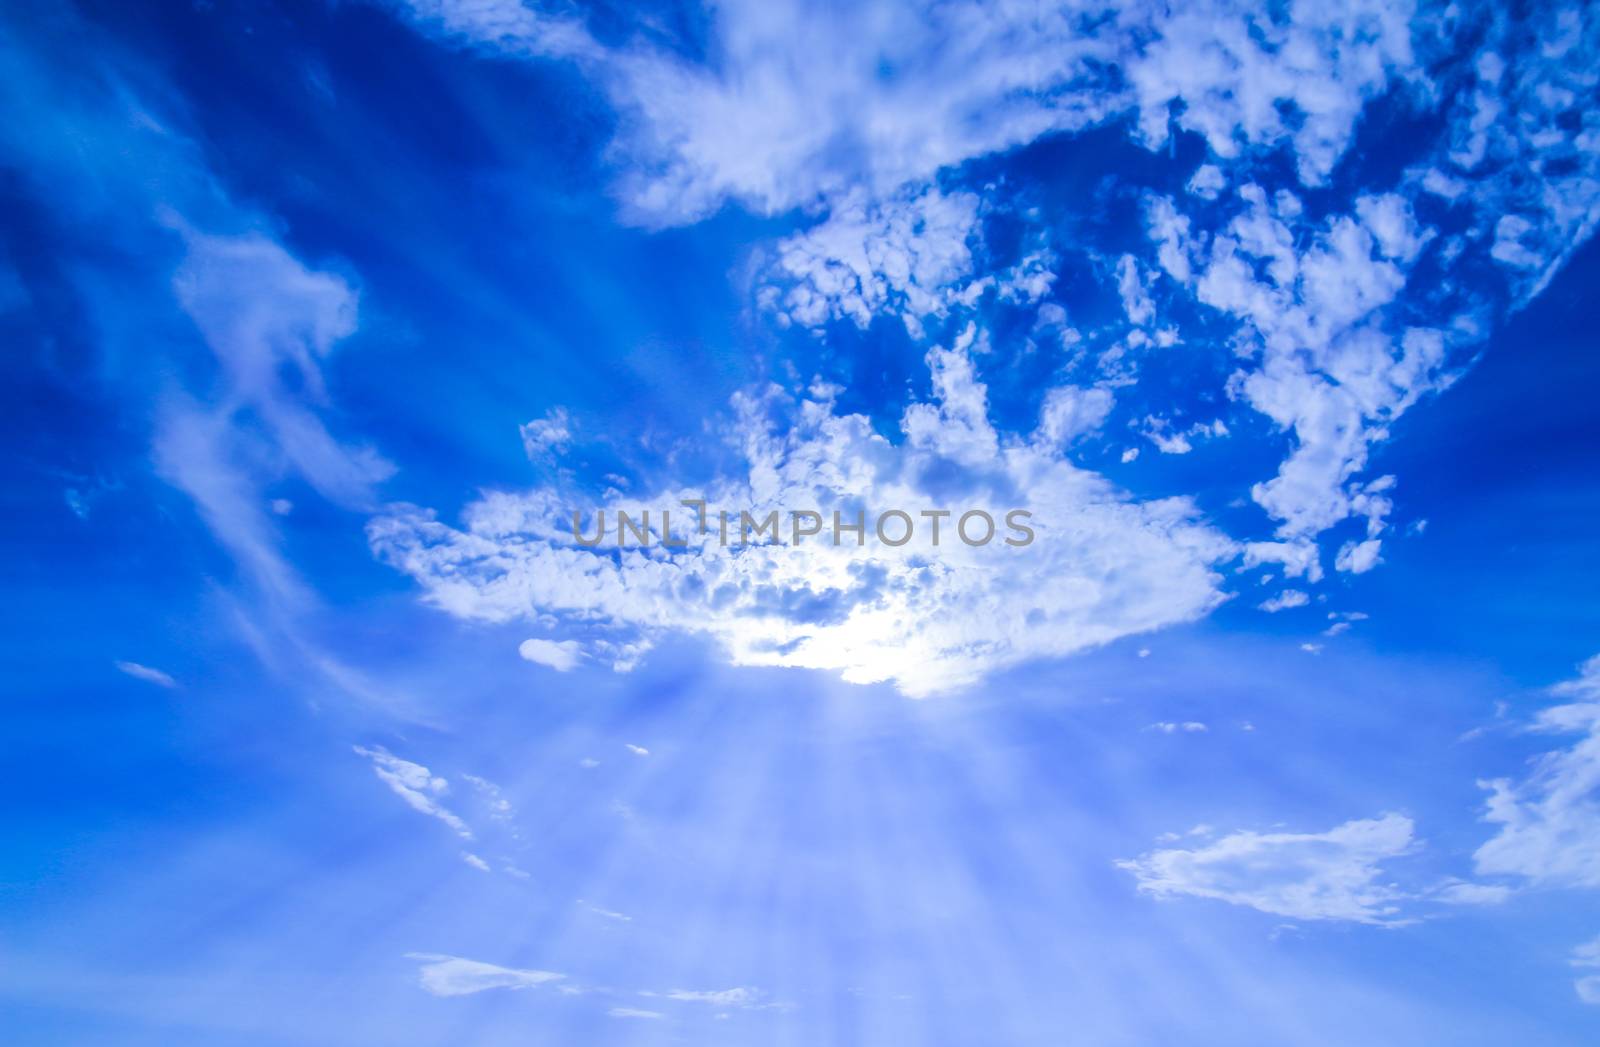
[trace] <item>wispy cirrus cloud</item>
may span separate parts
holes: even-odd
[[[496,989],[523,990],[536,988],[565,980],[567,975],[543,970],[510,968],[450,955],[429,953],[407,953],[407,958],[420,962],[418,977],[420,986],[432,995],[443,997],[465,996]]]
[[[441,821],[464,839],[470,839],[474,836],[466,822],[443,804],[442,799],[449,791],[449,783],[445,778],[432,774],[427,767],[395,756],[382,746],[368,747],[354,746],[353,751],[371,762],[375,775],[411,808]]]
[[[118,660],[113,664],[121,672],[131,677],[169,689],[175,689],[178,685],[176,680],[169,674],[159,669],[154,668],[135,662]]]
[[[1214,899],[1284,917],[1307,920],[1336,920],[1379,925],[1406,922],[1400,904],[1410,896],[1382,880],[1384,863],[1409,853],[1415,846],[1413,821],[1403,815],[1387,814],[1374,819],[1353,820],[1320,833],[1237,831],[1195,847],[1158,849],[1137,858],[1115,863],[1135,876],[1139,889],[1160,898],[1186,896]]]

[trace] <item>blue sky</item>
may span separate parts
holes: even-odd
[[[0,733],[0,1018],[24,1044],[1237,1044],[1586,1044],[1600,1031],[1600,425],[1593,230],[1600,213],[1600,19],[1585,5],[1003,3],[545,5],[502,0],[291,4],[16,4],[0,20],[0,330],[4,335],[5,726]],[[616,513],[670,510],[681,534],[688,499],[748,512],[1030,511],[1030,544],[793,542],[618,549]],[[570,516],[606,510],[606,542],[578,545]]]

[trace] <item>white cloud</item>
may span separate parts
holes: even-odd
[[[1226,179],[1220,168],[1213,164],[1204,164],[1199,167],[1186,185],[1187,192],[1207,200],[1215,200],[1226,185]]]
[[[1046,392],[1036,437],[1057,448],[1070,445],[1073,441],[1098,429],[1109,415],[1113,404],[1113,395],[1109,389],[1102,387],[1084,388],[1064,384]]]
[[[1188,733],[1203,733],[1208,731],[1207,725],[1201,722],[1189,721],[1180,723],[1163,721],[1153,723],[1147,726],[1144,730],[1170,734],[1181,732]]]
[[[531,462],[548,463],[566,451],[572,438],[568,413],[564,408],[555,407],[543,417],[529,422],[519,427],[525,453]]]
[[[1300,539],[1292,542],[1249,542],[1244,545],[1242,569],[1252,569],[1266,563],[1276,563],[1283,566],[1285,575],[1295,578],[1304,577],[1309,583],[1316,583],[1324,577],[1317,545],[1309,540]]]
[[[730,197],[757,211],[773,212],[864,186],[877,197],[966,160],[1026,143],[1048,133],[1083,128],[1136,109],[1140,138],[1154,149],[1166,143],[1172,103],[1183,103],[1176,124],[1202,134],[1218,159],[1288,144],[1308,185],[1322,182],[1347,145],[1364,104],[1395,81],[1418,76],[1410,48],[1409,5],[1298,3],[1274,15],[1225,1],[1177,8],[1155,3],[1038,5],[970,0],[916,12],[893,5],[838,9],[822,20],[799,0],[748,0],[717,5],[707,27],[718,61],[701,65],[640,37],[616,46],[602,45],[571,18],[539,14],[508,0],[412,0],[404,6],[422,27],[450,39],[511,57],[571,59],[605,90],[622,117],[615,152],[626,161],[621,193],[630,210],[643,221],[680,222],[707,215]],[[1215,192],[1211,175],[1197,175],[1197,192]]]
[[[1457,880],[1451,880],[1430,894],[1430,898],[1449,904],[1483,906],[1501,904],[1514,893],[1511,888],[1501,885],[1475,883]]]
[[[509,968],[449,955],[425,953],[407,953],[407,958],[420,961],[419,981],[422,988],[435,996],[448,997],[467,995],[493,989],[523,990],[562,980],[566,975],[547,971]]]
[[[1555,694],[1579,699],[1541,711],[1533,726],[1535,731],[1579,736],[1569,747],[1540,755],[1526,775],[1518,780],[1504,778],[1479,783],[1490,792],[1484,819],[1500,827],[1496,835],[1474,853],[1475,866],[1480,875],[1518,876],[1537,886],[1600,888],[1600,655],[1586,662],[1579,678],[1552,689]]]
[[[607,1012],[610,1017],[653,1020],[660,1019],[664,1017],[661,1013],[648,1010],[625,1007],[613,1007]]]
[[[737,397],[731,438],[746,467],[699,490],[669,490],[625,504],[634,518],[671,511],[674,535],[691,543],[685,552],[667,555],[660,549],[615,548],[615,504],[602,548],[579,547],[571,532],[572,495],[551,487],[518,495],[491,493],[467,509],[465,529],[449,528],[421,509],[396,505],[368,525],[373,551],[419,581],[431,603],[458,617],[495,622],[555,615],[584,628],[607,627],[644,640],[661,630],[687,629],[715,637],[737,664],[792,666],[839,671],[849,682],[891,681],[910,695],[957,689],[996,669],[1032,658],[1064,655],[1202,616],[1223,599],[1212,565],[1235,554],[1235,544],[1202,522],[1188,499],[1135,500],[1043,443],[1003,441],[988,421],[986,388],[974,376],[971,330],[951,348],[928,352],[935,400],[908,406],[902,418],[903,443],[891,444],[863,416],[836,414],[826,391],[795,400],[777,390]],[[1032,544],[970,547],[952,534],[958,520],[945,518],[936,552],[928,519],[913,520],[931,544],[839,546],[817,540],[721,547],[714,514],[706,535],[698,534],[681,498],[703,498],[712,508],[765,514],[811,508],[849,523],[860,510],[869,528],[883,511],[987,508],[1006,537],[1005,513],[1014,508],[1031,511]]]
[[[1570,963],[1574,968],[1585,969],[1600,968],[1600,936],[1589,942],[1574,948],[1571,955]],[[1587,1004],[1600,1005],[1600,974],[1586,974],[1574,979],[1574,990],[1581,1001]]]
[[[760,1003],[764,994],[759,990],[746,987],[737,987],[732,989],[709,991],[693,991],[677,989],[657,994],[668,999],[685,1002],[699,1002],[718,1007],[751,1007]]]
[[[175,679],[166,672],[131,661],[117,661],[113,664],[118,670],[131,677],[169,689],[175,689],[178,685]]]
[[[1383,863],[1407,853],[1413,848],[1413,825],[1410,819],[1395,813],[1372,819],[1350,821],[1321,834],[1237,832],[1198,847],[1157,850],[1135,859],[1115,863],[1136,876],[1139,888],[1160,898],[1187,896],[1210,898],[1254,908],[1269,914],[1307,920],[1340,920],[1379,925],[1401,922],[1399,904],[1406,896],[1396,887],[1381,882]]]
[[[630,743],[625,743],[625,747],[628,751],[636,756],[644,757],[649,755],[649,751],[647,748]]]
[[[1122,254],[1117,265],[1117,288],[1126,317],[1131,324],[1141,326],[1148,323],[1153,317],[1155,308],[1147,290],[1138,262],[1132,255]]]
[[[632,921],[632,917],[626,914],[597,906],[582,899],[578,899],[577,904],[586,911],[613,921],[625,923]]]
[[[470,774],[461,774],[462,779],[470,784],[478,791],[491,818],[497,821],[509,821],[515,814],[514,808],[498,785],[482,777]]]
[[[473,868],[483,872],[490,872],[491,870],[487,862],[478,856],[469,852],[462,852],[461,856],[464,862]]]
[[[871,204],[858,192],[832,206],[828,219],[779,243],[764,297],[784,318],[815,329],[832,319],[847,318],[864,330],[877,315],[899,315],[913,335],[921,335],[923,318],[945,315],[953,303],[970,299],[984,288],[972,285],[973,257],[969,242],[979,234],[979,198],[969,192],[945,194],[936,187],[926,187]]]
[[[583,646],[575,641],[554,641],[530,637],[518,646],[518,653],[524,660],[551,668],[559,672],[568,672],[579,664]]]
[[[425,766],[394,756],[381,746],[370,748],[355,746],[352,751],[370,760],[376,776],[413,809],[442,821],[464,839],[469,839],[473,836],[465,822],[438,801],[449,791],[448,780],[433,775]]]
[[[1163,145],[1169,136],[1169,121],[1204,136],[1215,157],[1233,158],[1246,148],[1292,143],[1302,181],[1315,185],[1324,181],[1347,146],[1366,101],[1384,91],[1392,80],[1416,75],[1409,24],[1412,4],[1359,0],[1348,4],[1296,2],[1268,13],[1257,6],[1224,2],[1174,5],[1171,16],[1159,23],[1159,33],[1126,68],[1139,102],[1141,134],[1152,147]],[[1183,110],[1174,119],[1168,107],[1181,99]],[[1296,123],[1285,118],[1291,108],[1301,116]]]
[[[1473,89],[1460,91],[1449,115],[1449,129],[1430,157],[1410,173],[1415,184],[1470,208],[1478,225],[1495,229],[1488,255],[1503,265],[1514,300],[1522,304],[1537,295],[1577,248],[1589,239],[1600,216],[1600,130],[1586,101],[1600,83],[1592,58],[1600,44],[1600,19],[1589,5],[1545,4],[1529,11],[1525,19],[1495,6],[1475,29],[1483,34],[1475,60],[1461,63]]]
[[[507,56],[571,59],[608,94],[620,116],[613,155],[628,173],[619,188],[629,213],[648,223],[694,221],[733,199],[760,213],[810,206],[823,220],[779,244],[764,273],[760,300],[784,320],[813,328],[840,318],[865,327],[877,316],[897,317],[917,337],[927,317],[950,317],[990,290],[1027,299],[1050,287],[1055,262],[1048,245],[1039,243],[1016,272],[984,275],[980,233],[988,204],[940,173],[976,156],[1134,113],[1136,136],[1151,148],[1165,146],[1175,125],[1203,136],[1210,152],[1179,199],[1152,197],[1145,212],[1154,257],[1115,255],[1116,288],[1134,330],[1118,353],[1152,341],[1152,280],[1161,271],[1198,300],[1239,323],[1239,366],[1227,391],[1271,420],[1291,441],[1278,473],[1251,488],[1286,542],[1309,541],[1347,518],[1365,519],[1369,533],[1343,556],[1340,570],[1369,570],[1390,511],[1390,478],[1363,479],[1371,449],[1411,405],[1448,385],[1460,349],[1482,338],[1494,306],[1455,286],[1463,250],[1501,265],[1516,302],[1535,294],[1600,220],[1600,131],[1582,110],[1598,83],[1588,56],[1600,47],[1600,30],[1590,12],[1550,5],[1524,20],[1499,11],[1445,20],[1382,0],[1261,6],[1230,2],[1061,5],[949,2],[927,16],[874,5],[817,20],[799,0],[737,0],[715,6],[704,29],[716,61],[696,62],[662,40],[660,26],[602,45],[576,19],[540,14],[505,0],[415,0],[408,9],[431,31]],[[1325,186],[1371,100],[1395,93],[1418,104],[1451,98],[1444,137],[1401,179],[1309,210],[1289,188],[1270,193],[1249,180],[1263,154],[1283,149],[1306,186]],[[1065,394],[1047,402],[1041,437],[1069,439],[1104,420],[1100,400]],[[1420,197],[1468,212],[1492,238],[1440,237],[1417,219]],[[1191,450],[1195,432],[1154,430],[1144,434],[1168,454]],[[1436,329],[1413,326],[1418,302],[1444,318]],[[1413,53],[1413,35],[1441,54],[1460,53],[1445,64]],[[1469,90],[1443,91],[1460,78]]]
[[[1370,539],[1360,542],[1348,542],[1340,549],[1335,561],[1335,568],[1340,571],[1359,574],[1369,571],[1380,562],[1379,555],[1382,542],[1378,539]]]
[[[1304,591],[1288,589],[1258,605],[1260,609],[1269,613],[1275,613],[1283,610],[1305,606],[1309,603],[1310,598]]]
[[[371,505],[373,485],[392,474],[393,467],[369,449],[344,447],[334,440],[309,406],[326,399],[318,361],[356,329],[357,294],[340,275],[309,269],[276,242],[261,235],[215,236],[202,233],[173,218],[172,223],[183,236],[188,250],[172,282],[176,297],[215,355],[230,390],[220,411],[226,416],[247,408],[264,423],[281,455],[321,494],[342,507],[361,508]]]

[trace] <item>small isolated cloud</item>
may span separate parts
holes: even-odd
[[[442,821],[464,839],[470,839],[473,835],[463,820],[438,801],[449,789],[447,780],[433,775],[425,766],[396,757],[380,746],[369,748],[355,746],[352,751],[370,760],[376,776],[413,809]]]
[[[524,660],[551,668],[559,672],[566,672],[578,666],[582,647],[577,641],[553,641],[534,638],[530,638],[519,644],[518,653]]]
[[[1481,906],[1501,904],[1514,893],[1511,888],[1501,885],[1485,884],[1452,879],[1430,894],[1433,899],[1447,904],[1458,905]]]
[[[660,1012],[626,1007],[614,1007],[607,1012],[611,1017],[622,1018],[644,1019],[651,1020],[660,1019],[664,1017]]]
[[[644,757],[650,755],[650,752],[647,748],[630,743],[624,743],[626,749],[633,754],[637,756]]]
[[[425,953],[407,953],[407,958],[419,961],[419,985],[434,996],[445,997],[468,995],[492,989],[524,990],[564,979],[565,975],[549,971],[509,968],[449,955]]]
[[[525,453],[531,462],[538,463],[549,463],[566,451],[572,438],[568,414],[563,408],[557,407],[548,412],[545,417],[531,421],[519,427]]]
[[[131,677],[169,689],[174,689],[178,686],[176,680],[166,672],[131,661],[115,661],[115,666],[118,670]]]
[[[1394,886],[1380,882],[1383,862],[1408,853],[1414,845],[1412,821],[1399,814],[1386,814],[1378,818],[1350,821],[1323,833],[1260,833],[1240,830],[1200,847],[1156,850],[1138,858],[1115,863],[1136,877],[1139,889],[1160,898],[1183,896],[1210,898],[1280,916],[1305,920],[1339,920],[1370,924],[1401,923],[1399,904],[1407,896]]]
[[[1309,603],[1310,598],[1305,592],[1291,589],[1282,591],[1278,596],[1270,598],[1259,605],[1260,609],[1269,613],[1275,613],[1283,610],[1305,606]]]
[[[1204,164],[1198,168],[1186,186],[1187,192],[1206,200],[1215,200],[1226,184],[1226,178],[1220,168],[1212,164]]]
[[[1300,645],[1300,649],[1305,652],[1311,654],[1319,654],[1324,648],[1323,644],[1315,642],[1305,642]]]
[[[762,1002],[764,995],[760,990],[747,987],[738,987],[724,990],[704,991],[695,991],[676,989],[654,995],[681,1002],[698,1002],[721,1008],[734,1007],[754,1007]]]
[[[632,921],[632,917],[623,913],[598,906],[583,899],[578,899],[576,905],[588,912],[613,921],[626,923]]]
[[[695,990],[675,989],[663,992],[642,991],[641,996],[664,999],[682,1003],[703,1004],[718,1011],[717,1018],[724,1019],[728,1017],[726,1011],[735,1009],[784,1011],[793,1009],[793,1004],[770,1001],[766,993],[753,987],[736,987],[722,990]]]
[[[600,761],[592,758],[585,757],[579,760],[578,764],[581,768],[588,769],[596,768],[600,766]]]
[[[464,862],[473,868],[483,872],[491,872],[489,864],[481,858],[476,855],[469,852],[462,852],[461,856]]]
[[[1147,726],[1144,730],[1170,734],[1181,732],[1190,733],[1200,733],[1205,732],[1209,729],[1205,723],[1191,721],[1179,723],[1162,721],[1153,723]]]

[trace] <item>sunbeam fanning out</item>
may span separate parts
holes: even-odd
[[[25,1045],[1149,1045],[1592,1044],[1600,1027],[1600,303],[1600,9],[1588,4],[904,0],[597,3],[437,0],[135,6],[76,0],[0,12],[0,317],[9,425],[0,927],[0,1039]]]

